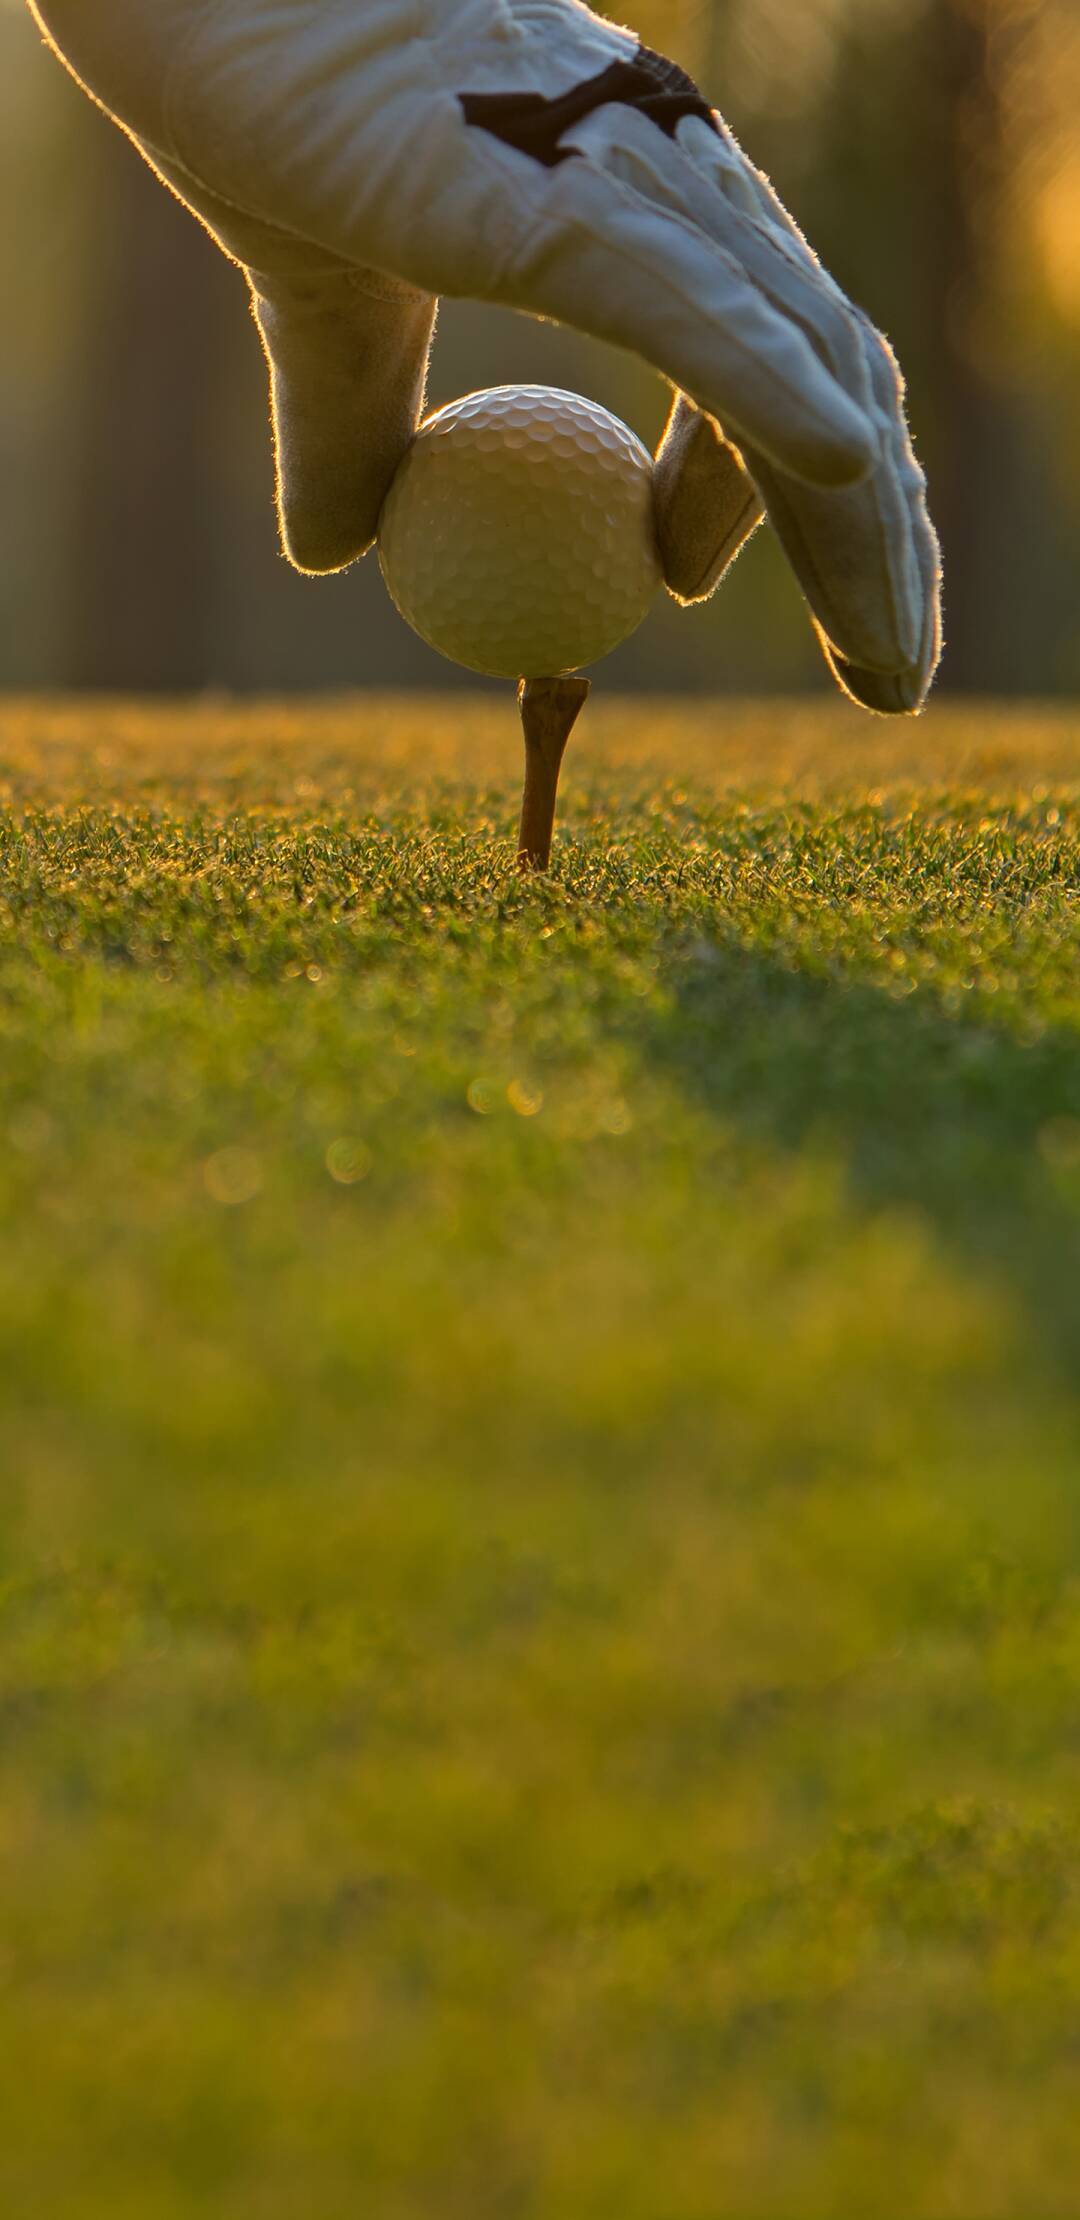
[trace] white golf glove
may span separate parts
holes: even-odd
[[[32,0],[35,14],[73,72],[247,274],[271,369],[283,538],[294,563],[313,572],[338,569],[372,544],[384,495],[420,417],[438,294],[478,297],[565,322],[642,355],[678,389],[657,465],[657,521],[668,586],[683,601],[705,596],[766,510],[798,575],[835,676],[876,711],[916,710],[925,696],[940,652],[939,557],[904,419],[902,382],[888,345],[827,276],[769,187],[685,74],[573,0]]]

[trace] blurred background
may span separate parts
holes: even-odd
[[[912,419],[946,553],[948,650],[942,684],[955,692],[1069,696],[1080,684],[1080,7],[1077,0],[648,0],[628,9],[637,30],[689,67],[789,203],[834,274],[890,334],[907,372]],[[242,281],[44,51],[22,0],[0,0],[0,276],[6,308],[0,366],[0,688],[261,691],[474,684],[415,641],[388,603],[373,557],[336,580],[310,582],[291,573],[276,548],[264,369]],[[637,690],[798,691],[826,683],[797,592],[768,532],[759,533],[716,602],[688,615],[666,604],[604,670],[607,683]],[[435,357],[433,402],[483,384],[523,378],[582,388],[617,409],[651,442],[666,411],[662,383],[615,352],[499,311],[447,303]]]

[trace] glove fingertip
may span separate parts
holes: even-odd
[[[849,661],[840,655],[819,624],[815,625],[826,662],[841,691],[859,706],[881,716],[918,715],[924,709],[937,665],[937,655],[896,672],[888,673],[866,669]]]
[[[279,487],[278,516],[282,550],[293,569],[310,576],[325,576],[339,572],[367,553],[373,543],[370,513],[365,514],[362,525],[355,514],[345,510],[335,514],[335,504],[325,500],[288,496]]]
[[[654,468],[654,508],[658,546],[666,589],[678,606],[691,607],[711,598],[734,559],[763,517],[763,504],[736,451],[726,441],[718,423],[684,395],[678,394],[656,456]]]

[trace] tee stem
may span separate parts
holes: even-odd
[[[524,734],[526,756],[524,790],[518,849],[518,866],[522,872],[547,870],[550,860],[559,777],[567,741],[592,688],[589,679],[567,676],[522,680],[517,691]]]

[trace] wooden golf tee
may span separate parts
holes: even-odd
[[[591,690],[591,681],[582,677],[566,676],[524,680],[519,683],[518,699],[524,733],[526,757],[524,790],[517,863],[522,872],[549,868],[559,778],[566,744]]]

